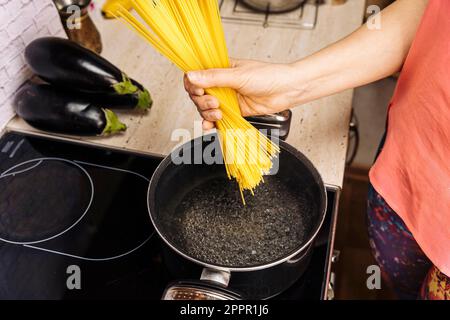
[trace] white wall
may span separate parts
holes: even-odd
[[[25,64],[23,53],[26,45],[36,38],[51,35],[66,37],[56,9],[51,0],[0,0],[0,131],[14,115],[11,103],[15,92],[31,75]]]

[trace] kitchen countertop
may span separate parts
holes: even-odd
[[[73,137],[69,138],[88,143],[143,153],[167,155],[180,141],[172,141],[171,136],[174,129],[182,128],[187,130],[195,137],[201,135],[201,130],[194,130],[194,120],[201,120],[183,88],[182,73],[159,54],[141,38],[118,21],[102,19],[99,14],[92,13],[94,20],[102,36],[104,50],[102,55],[149,89],[154,100],[154,107],[145,114],[133,112],[118,112],[123,122],[127,123],[128,129],[125,134],[104,138],[91,138]],[[364,12],[365,0],[350,0],[342,5],[331,5],[329,0],[319,8],[317,25],[314,30],[282,29],[224,23],[230,55],[234,57],[264,60],[274,62],[289,62],[304,57],[349,34],[361,25]],[[302,151],[314,164],[322,176],[325,183],[342,187],[346,156],[353,90],[347,91],[294,108],[290,134],[287,142]],[[16,117],[8,125],[6,129],[44,134],[27,125],[24,121]]]

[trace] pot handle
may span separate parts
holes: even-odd
[[[201,275],[200,280],[202,281],[206,281],[217,284],[226,288],[228,286],[231,276],[231,272],[227,271],[216,270],[208,268],[204,268]]]
[[[162,300],[241,300],[242,298],[239,294],[231,290],[227,289],[231,276],[230,272],[226,271],[204,268],[201,275],[200,280],[188,281],[179,281],[170,285],[165,291],[162,297]]]

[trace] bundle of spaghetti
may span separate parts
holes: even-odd
[[[142,36],[162,54],[170,60],[184,72],[214,68],[230,68],[230,63],[217,0],[132,0],[132,5],[137,13],[138,17],[132,14],[125,8],[119,8],[115,13]],[[254,189],[263,181],[263,175],[268,173],[272,166],[272,160],[279,152],[280,148],[242,117],[236,92],[229,88],[212,88],[206,90],[206,93],[214,96],[219,100],[222,119],[216,123],[217,130],[228,177],[237,179],[244,203],[243,190],[250,190],[252,194]]]

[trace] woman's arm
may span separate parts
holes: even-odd
[[[217,87],[230,87],[237,90],[241,108],[243,116],[278,112],[326,96],[375,81],[390,75],[401,69],[429,0],[398,0],[381,12],[381,30],[370,30],[367,26],[363,26],[349,36],[330,46],[306,58],[291,64],[273,64],[254,61],[241,60],[233,61],[231,69],[214,69],[191,72],[185,78],[185,87],[205,120],[204,128],[209,130],[221,116],[217,99],[204,94],[204,88]]]
[[[428,0],[398,0],[381,12],[381,30],[370,30],[367,26],[363,26],[355,32],[342,40],[303,60],[298,61],[294,64],[299,73],[299,77],[304,84],[300,89],[297,103],[303,103],[348,89],[356,87],[387,77],[400,70],[406,58],[426,7]]]

